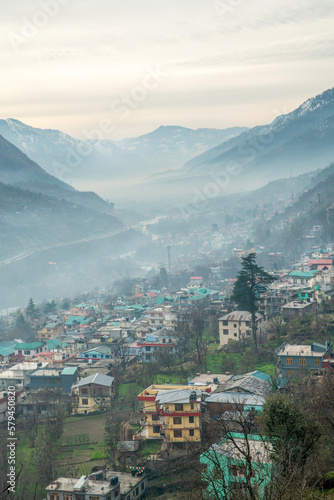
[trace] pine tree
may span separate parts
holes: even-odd
[[[251,253],[246,257],[242,257],[242,270],[238,273],[236,282],[235,283],[231,300],[236,303],[240,310],[248,311],[252,317],[252,333],[255,352],[258,346],[257,337],[257,333],[256,314],[258,310],[258,299],[260,295],[266,291],[269,284],[276,280],[276,278],[267,273],[264,269],[256,264],[256,253]]]
[[[38,318],[39,314],[38,310],[36,306],[32,297],[30,297],[28,304],[25,310],[26,315],[32,320]]]

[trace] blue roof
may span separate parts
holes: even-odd
[[[252,375],[263,380],[271,382],[271,376],[268,376],[270,375],[263,373],[265,372],[257,371],[252,374]]]

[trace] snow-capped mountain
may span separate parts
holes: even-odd
[[[225,130],[205,129],[193,130],[181,127],[161,127],[151,133],[139,137],[116,142],[109,140],[82,140],[76,139],[60,131],[56,130],[34,128],[14,119],[0,120],[0,134],[40,165],[49,173],[67,182],[73,182],[92,179],[109,181],[128,178],[131,176],[143,178],[164,169],[181,167],[187,160],[242,132],[246,129],[237,127]]]
[[[175,192],[178,187],[184,192],[185,187],[192,191],[196,187],[211,183],[218,178],[217,185],[225,183],[221,194],[242,189],[254,189],[272,180],[288,176],[292,173],[296,175],[324,167],[334,160],[334,89],[329,89],[321,94],[309,99],[291,113],[279,116],[268,125],[254,127],[241,134],[190,160],[177,172],[160,178],[166,191],[168,182],[173,186]],[[155,183],[160,181],[156,178]]]

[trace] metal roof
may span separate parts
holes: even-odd
[[[89,384],[95,384],[104,386],[111,387],[114,381],[114,377],[107,376],[100,373],[96,373],[92,375],[82,379],[77,383],[73,385],[72,384],[72,388],[80,387]]]
[[[72,375],[76,374],[78,368],[76,367],[66,367],[62,370],[61,375]]]
[[[232,312],[227,314],[219,319],[220,320],[235,321],[250,321],[252,320],[252,316],[250,312],[246,311],[234,311]],[[256,313],[256,317],[258,321],[259,320],[263,318],[262,314]]]
[[[244,404],[252,406],[261,406],[265,403],[265,398],[261,396],[253,394],[248,393],[222,392],[218,392],[220,393],[215,393],[209,396],[205,401],[207,403],[225,403]]]
[[[176,390],[172,390],[160,391],[157,393],[156,400],[159,404],[189,403],[191,393],[196,392],[196,401],[199,396],[200,399],[203,392],[199,390],[177,389]]]

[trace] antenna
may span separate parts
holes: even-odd
[[[168,260],[168,271],[170,275],[171,269],[171,245],[169,245],[167,246]]]

